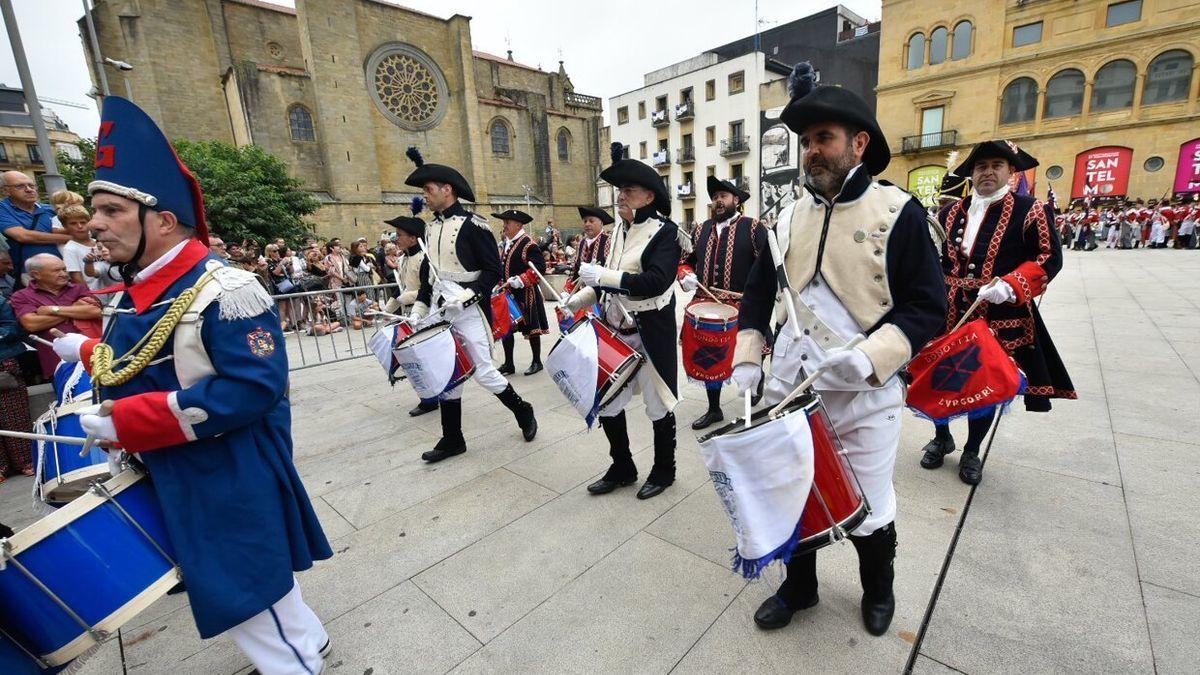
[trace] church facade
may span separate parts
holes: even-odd
[[[295,10],[255,0],[96,0],[93,17],[102,55],[134,65],[128,71],[105,66],[111,92],[128,93],[174,138],[256,144],[283,160],[297,178],[324,203],[314,220],[321,235],[375,239],[386,228],[381,221],[404,211],[416,190],[403,184],[413,166],[404,153],[409,146],[418,146],[428,161],[455,166],[471,181],[479,202],[471,209],[481,213],[528,206],[539,228],[550,218],[568,226],[577,220],[576,206],[593,204],[599,168],[600,98],[577,93],[560,61],[557,71],[546,71],[472,49],[470,18],[458,14],[445,19],[378,0],[297,0]],[[99,82],[84,20],[79,21],[93,81]]]

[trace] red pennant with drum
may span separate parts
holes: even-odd
[[[1025,378],[1015,362],[1003,348],[983,318],[972,321],[930,343],[908,365],[913,379],[908,391],[906,404],[918,415],[940,424],[963,415],[971,417],[989,415],[998,406],[1006,406],[1025,389]]]

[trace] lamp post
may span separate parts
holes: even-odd
[[[134,66],[126,62],[108,57],[104,57],[104,63],[115,67],[122,72],[122,79],[124,80],[127,97],[131,102],[133,99],[130,81],[127,73],[133,70]]]
[[[45,126],[40,105],[29,69],[11,0],[0,0],[0,8],[9,38],[30,117],[45,171],[43,175],[44,184],[47,194],[66,189],[65,179],[58,173],[56,159]]]

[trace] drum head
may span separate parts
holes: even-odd
[[[817,405],[818,399],[810,392],[798,397],[782,409],[778,417],[770,418],[769,413],[775,406],[768,406],[752,413],[750,428],[753,429],[777,420],[787,415],[806,410],[808,407]],[[735,434],[747,430],[744,417],[739,417],[713,431],[698,438],[697,442],[702,443],[717,437]]]
[[[738,309],[731,305],[713,302],[697,302],[686,307],[686,313],[702,321],[726,322],[738,318]]]
[[[438,321],[439,322],[426,326],[399,340],[396,345],[396,349],[410,347],[436,337],[445,330],[449,330],[451,324],[446,321]]]

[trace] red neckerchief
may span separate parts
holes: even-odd
[[[122,283],[93,291],[93,295],[100,295],[118,292],[127,292],[132,300],[137,314],[142,314],[173,284],[209,254],[209,249],[196,239],[192,239],[174,258],[148,278],[129,286]]]

